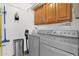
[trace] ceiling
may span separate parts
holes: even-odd
[[[6,4],[20,9],[26,10],[30,8],[34,5],[36,4],[34,3],[8,3]]]

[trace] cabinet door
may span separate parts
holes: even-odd
[[[46,23],[50,23],[48,24],[56,22],[55,17],[55,8],[56,10],[55,5],[54,3],[49,3],[51,4],[45,4],[46,8]]]
[[[42,5],[40,11],[41,9],[41,15],[40,13],[41,19],[41,24],[45,24],[46,22],[46,18],[45,9],[45,5]]]
[[[40,9],[36,9],[35,12],[35,24],[37,25],[41,23],[40,16]]]
[[[35,10],[35,24],[37,25],[46,23],[45,22],[45,6],[41,5],[43,6],[41,6]]]
[[[71,18],[72,14],[71,14],[72,12],[71,8],[71,4],[65,3],[57,3],[56,6],[56,18],[57,22],[67,21],[71,21]]]

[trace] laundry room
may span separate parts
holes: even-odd
[[[0,55],[3,56],[79,56],[79,3],[0,3]]]

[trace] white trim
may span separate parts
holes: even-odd
[[[30,8],[34,10],[36,8],[44,4],[45,3],[37,3],[35,4]]]

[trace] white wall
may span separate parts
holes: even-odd
[[[27,7],[29,8],[30,7],[32,6],[30,4],[26,4],[24,5],[23,3],[23,6],[22,6],[22,4],[20,4],[18,5],[18,4],[5,4],[6,10],[7,13],[6,13],[6,25],[5,26],[6,26],[6,31],[7,32],[6,35],[7,35],[7,39],[9,39],[11,41],[6,43],[3,43],[3,45],[6,45],[6,46],[3,46],[3,55],[13,55],[13,41],[14,39],[23,38],[25,40],[25,36],[24,36],[25,29],[29,29],[30,30],[30,34],[31,34],[33,28],[34,29],[34,23],[33,22],[34,20],[33,19],[34,19],[33,13],[34,14],[33,11],[29,9],[27,9]],[[14,16],[16,12],[17,12],[20,18],[19,21],[16,21],[14,20]],[[23,9],[24,7],[25,9]],[[26,48],[25,48],[26,51]],[[21,7],[23,7],[21,8]],[[26,47],[26,45],[25,46]],[[17,6],[16,6],[17,5]],[[25,5],[26,5],[26,6]],[[21,6],[21,7],[20,6]]]

